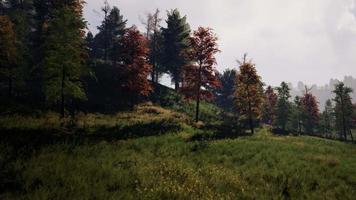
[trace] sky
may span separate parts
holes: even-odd
[[[290,82],[296,85],[299,80],[307,84],[326,85],[331,78],[337,78],[341,80],[346,75],[356,76],[356,0],[217,0],[108,0],[111,6],[117,6],[128,21],[129,26],[136,25],[140,30],[144,30],[141,20],[147,13],[152,12],[157,8],[161,10],[161,17],[166,20],[166,11],[176,8],[180,11],[182,15],[186,15],[188,22],[193,30],[200,26],[213,28],[219,39],[219,46],[222,52],[217,55],[217,69],[221,72],[228,68],[238,68],[237,60],[241,60],[244,53],[248,53],[248,55],[256,65],[257,70],[266,84],[276,86],[283,81]],[[85,15],[90,31],[97,33],[96,28],[102,20],[103,16],[99,9],[103,6],[104,0],[86,0]],[[165,26],[164,20],[161,26]]]

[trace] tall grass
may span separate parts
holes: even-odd
[[[80,114],[74,119],[61,120],[57,114],[49,113],[43,116],[24,116],[14,115],[0,118],[0,199],[338,199],[353,199],[356,195],[356,146],[339,142],[305,136],[297,137],[272,135],[267,128],[259,129],[257,135],[240,137],[233,139],[216,139],[214,129],[197,129],[192,126],[188,110],[184,114],[148,104],[137,106],[132,112],[124,112],[113,115],[91,114]],[[206,107],[212,115],[213,109]]]

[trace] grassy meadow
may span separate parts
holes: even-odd
[[[297,137],[272,135],[267,128],[260,128],[254,136],[243,136],[231,138],[220,137],[211,129],[198,128],[193,124],[188,112],[184,113],[149,105],[141,105],[133,110],[113,115],[91,114],[80,114],[74,119],[61,122],[57,114],[51,113],[41,117],[12,115],[0,119],[1,132],[0,153],[0,199],[165,199],[354,199],[356,195],[356,145],[306,136]]]

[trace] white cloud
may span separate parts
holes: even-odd
[[[211,26],[219,36],[222,53],[218,57],[220,71],[228,67],[236,67],[235,60],[241,58],[244,52],[248,52],[256,64],[259,72],[266,83],[276,85],[285,80],[294,83],[300,80],[310,84],[314,83],[321,84],[327,83],[331,77],[341,78],[345,75],[356,75],[356,0],[272,0],[223,0],[219,1],[213,0],[153,0],[149,1],[143,0],[124,0],[118,1],[110,0],[111,5],[117,5],[128,20],[130,25],[135,24],[140,26],[139,16],[143,16],[148,12],[158,8],[162,11],[162,15],[165,16],[165,11],[174,8],[178,8],[182,14],[187,15],[189,22],[194,30],[198,26]],[[85,14],[92,30],[101,22],[100,17],[91,10],[99,10],[103,3],[99,0],[87,0]]]

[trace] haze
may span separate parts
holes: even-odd
[[[329,82],[330,78],[342,79],[345,75],[356,75],[356,0],[272,0],[267,1],[259,0],[225,0],[221,1],[205,0],[149,0],[123,0],[119,1],[109,0],[110,6],[118,6],[124,16],[128,21],[129,26],[136,24],[142,31],[144,30],[139,18],[144,17],[146,13],[153,11],[157,8],[161,10],[161,16],[166,19],[166,11],[177,7],[182,15],[186,15],[193,30],[200,26],[208,26],[214,29],[219,37],[219,44],[222,51],[218,57],[218,70],[222,71],[227,68],[237,67],[236,59],[240,59],[246,51],[256,64],[259,73],[267,84],[279,85],[281,81],[291,82],[295,85],[299,80],[309,84],[323,85]],[[100,8],[103,4],[103,0],[88,0],[85,9],[85,17],[89,24],[89,29],[96,34],[96,28],[101,22],[103,17],[100,13]],[[166,26],[164,21],[161,26]]]

